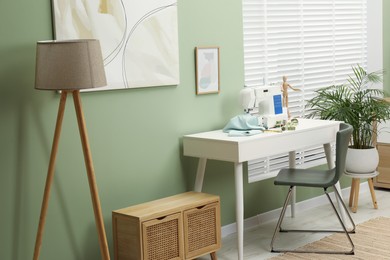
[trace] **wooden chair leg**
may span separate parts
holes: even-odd
[[[354,186],[354,199],[353,203],[352,212],[355,213],[357,212],[358,201],[359,197],[360,181],[360,179],[355,179],[354,184],[355,188]]]
[[[373,178],[369,178],[368,181],[368,183],[372,199],[373,204],[375,209],[378,209],[378,207],[375,193],[373,183]]]
[[[211,260],[217,260],[217,257],[216,252],[211,252],[213,253],[210,253]]]
[[[355,186],[355,178],[352,178],[350,193],[349,200],[349,207],[352,207],[354,194]]]

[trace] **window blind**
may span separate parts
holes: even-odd
[[[315,91],[320,88],[331,85],[344,83],[348,75],[352,73],[351,66],[358,64],[367,69],[367,0],[247,0],[243,0],[244,63],[245,67],[245,85],[250,87],[277,84],[281,85],[283,76],[287,77],[288,84],[302,91],[289,91],[289,109],[292,117],[304,117],[307,113],[305,106],[307,100],[313,97]],[[288,154],[268,158],[264,158],[248,163],[249,181],[259,180],[274,174],[277,170],[288,165]],[[304,167],[325,163],[325,157],[322,147],[314,147],[310,149],[297,152],[296,165]]]

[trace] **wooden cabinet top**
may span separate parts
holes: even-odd
[[[183,193],[176,195],[152,201],[140,204],[117,210],[113,211],[113,214],[121,214],[126,216],[133,217],[137,218],[142,221],[150,219],[164,216],[186,210],[192,208],[204,206],[204,205],[219,201],[219,196],[198,192],[189,191],[191,192]]]

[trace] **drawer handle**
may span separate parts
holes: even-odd
[[[158,217],[157,220],[162,220],[166,218],[168,216],[164,216],[162,217]]]
[[[207,205],[204,205],[196,207],[197,209],[201,209],[205,207]]]

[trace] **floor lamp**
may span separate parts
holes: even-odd
[[[97,228],[102,259],[106,260],[110,259],[107,241],[95,177],[92,160],[80,97],[80,90],[106,86],[106,81],[101,51],[99,41],[94,39],[89,40],[51,41],[42,41],[37,43],[35,88],[42,90],[52,90],[61,91],[61,94],[50,159],[46,181],[34,251],[34,260],[39,259],[46,216],[54,174],[57,151],[66,101],[68,93],[72,93],[80,134],[86,167],[95,218],[96,228]]]

